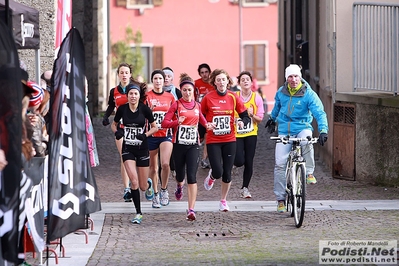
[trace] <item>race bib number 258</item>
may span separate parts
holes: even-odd
[[[214,116],[212,121],[215,126],[215,128],[212,132],[216,135],[225,135],[230,133],[231,132],[230,121],[231,117],[229,116]]]

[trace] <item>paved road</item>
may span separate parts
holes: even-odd
[[[82,260],[72,260],[76,266],[85,264],[90,265],[193,265],[318,265],[319,240],[373,239],[380,240],[399,239],[399,189],[379,187],[352,181],[333,179],[330,172],[318,162],[315,174],[319,183],[308,187],[307,195],[309,201],[303,226],[299,229],[295,228],[292,218],[286,214],[277,214],[273,188],[274,143],[268,140],[269,136],[261,125],[255,162],[254,175],[249,188],[253,199],[240,199],[239,194],[241,183],[241,169],[234,170],[232,187],[228,199],[232,212],[222,213],[217,210],[220,193],[220,180],[211,191],[205,191],[202,184],[208,170],[199,169],[197,176],[199,186],[197,210],[197,220],[193,222],[185,221],[185,212],[187,196],[185,194],[182,202],[176,202],[172,196],[170,205],[159,210],[152,209],[142,194],[144,218],[141,225],[131,225],[134,209],[133,204],[123,202],[121,198],[123,189],[119,175],[119,159],[110,128],[101,126],[101,119],[94,119],[95,130],[101,165],[93,169],[103,205],[103,211],[92,216],[95,222],[95,230],[89,235],[91,243],[85,246],[81,236],[75,236],[70,242],[82,241],[75,247],[66,246],[67,258],[60,258],[60,265],[66,265],[71,263],[70,259],[77,259],[82,253]],[[170,195],[173,196],[174,182],[171,178],[169,187]]]

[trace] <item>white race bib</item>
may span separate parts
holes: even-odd
[[[162,129],[161,124],[164,119],[166,112],[160,111],[153,111],[153,114],[155,121],[156,124],[159,129]]]
[[[195,126],[183,125],[179,125],[178,130],[178,142],[179,144],[188,145],[193,145],[197,144],[197,127]]]
[[[213,131],[214,135],[225,135],[231,133],[230,122],[230,116],[214,116],[212,121],[215,126],[215,130],[214,128]]]
[[[237,134],[245,134],[253,131],[254,129],[253,123],[253,119],[251,118],[250,117],[250,122],[246,125],[244,125],[241,129],[238,125],[238,121],[239,121],[237,118],[236,125]]]
[[[140,146],[142,142],[143,141],[135,139],[137,138],[135,137],[143,132],[143,130],[142,128],[132,127],[126,127],[125,125],[124,130],[124,140],[126,145],[139,146]]]

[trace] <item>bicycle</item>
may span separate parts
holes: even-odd
[[[313,144],[318,142],[318,138],[313,138],[309,136],[306,138],[296,138],[288,136],[281,136],[277,137],[270,137],[270,139],[275,140],[280,143],[292,145],[287,161],[286,172],[285,171],[286,181],[286,190],[287,194],[285,202],[287,208],[287,212],[291,212],[291,217],[294,217],[295,225],[298,229],[302,225],[304,217],[306,197],[306,171],[305,160],[302,155],[302,149],[300,143],[305,142],[308,144]]]

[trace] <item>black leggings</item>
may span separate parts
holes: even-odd
[[[251,178],[253,174],[253,164],[255,153],[257,142],[257,135],[253,136],[250,136],[236,139],[236,145],[237,149],[235,157],[234,166],[240,167],[244,165],[243,180],[242,187],[246,187],[248,188]]]
[[[235,157],[236,149],[236,142],[235,142],[215,143],[207,144],[207,148],[209,161],[211,165],[212,173],[212,177],[216,179],[222,178],[223,183],[231,183],[231,173]]]
[[[199,145],[183,145],[174,143],[173,146],[173,157],[175,165],[176,177],[177,182],[183,182],[187,171],[187,184],[197,184],[196,177],[198,167],[199,155]]]

